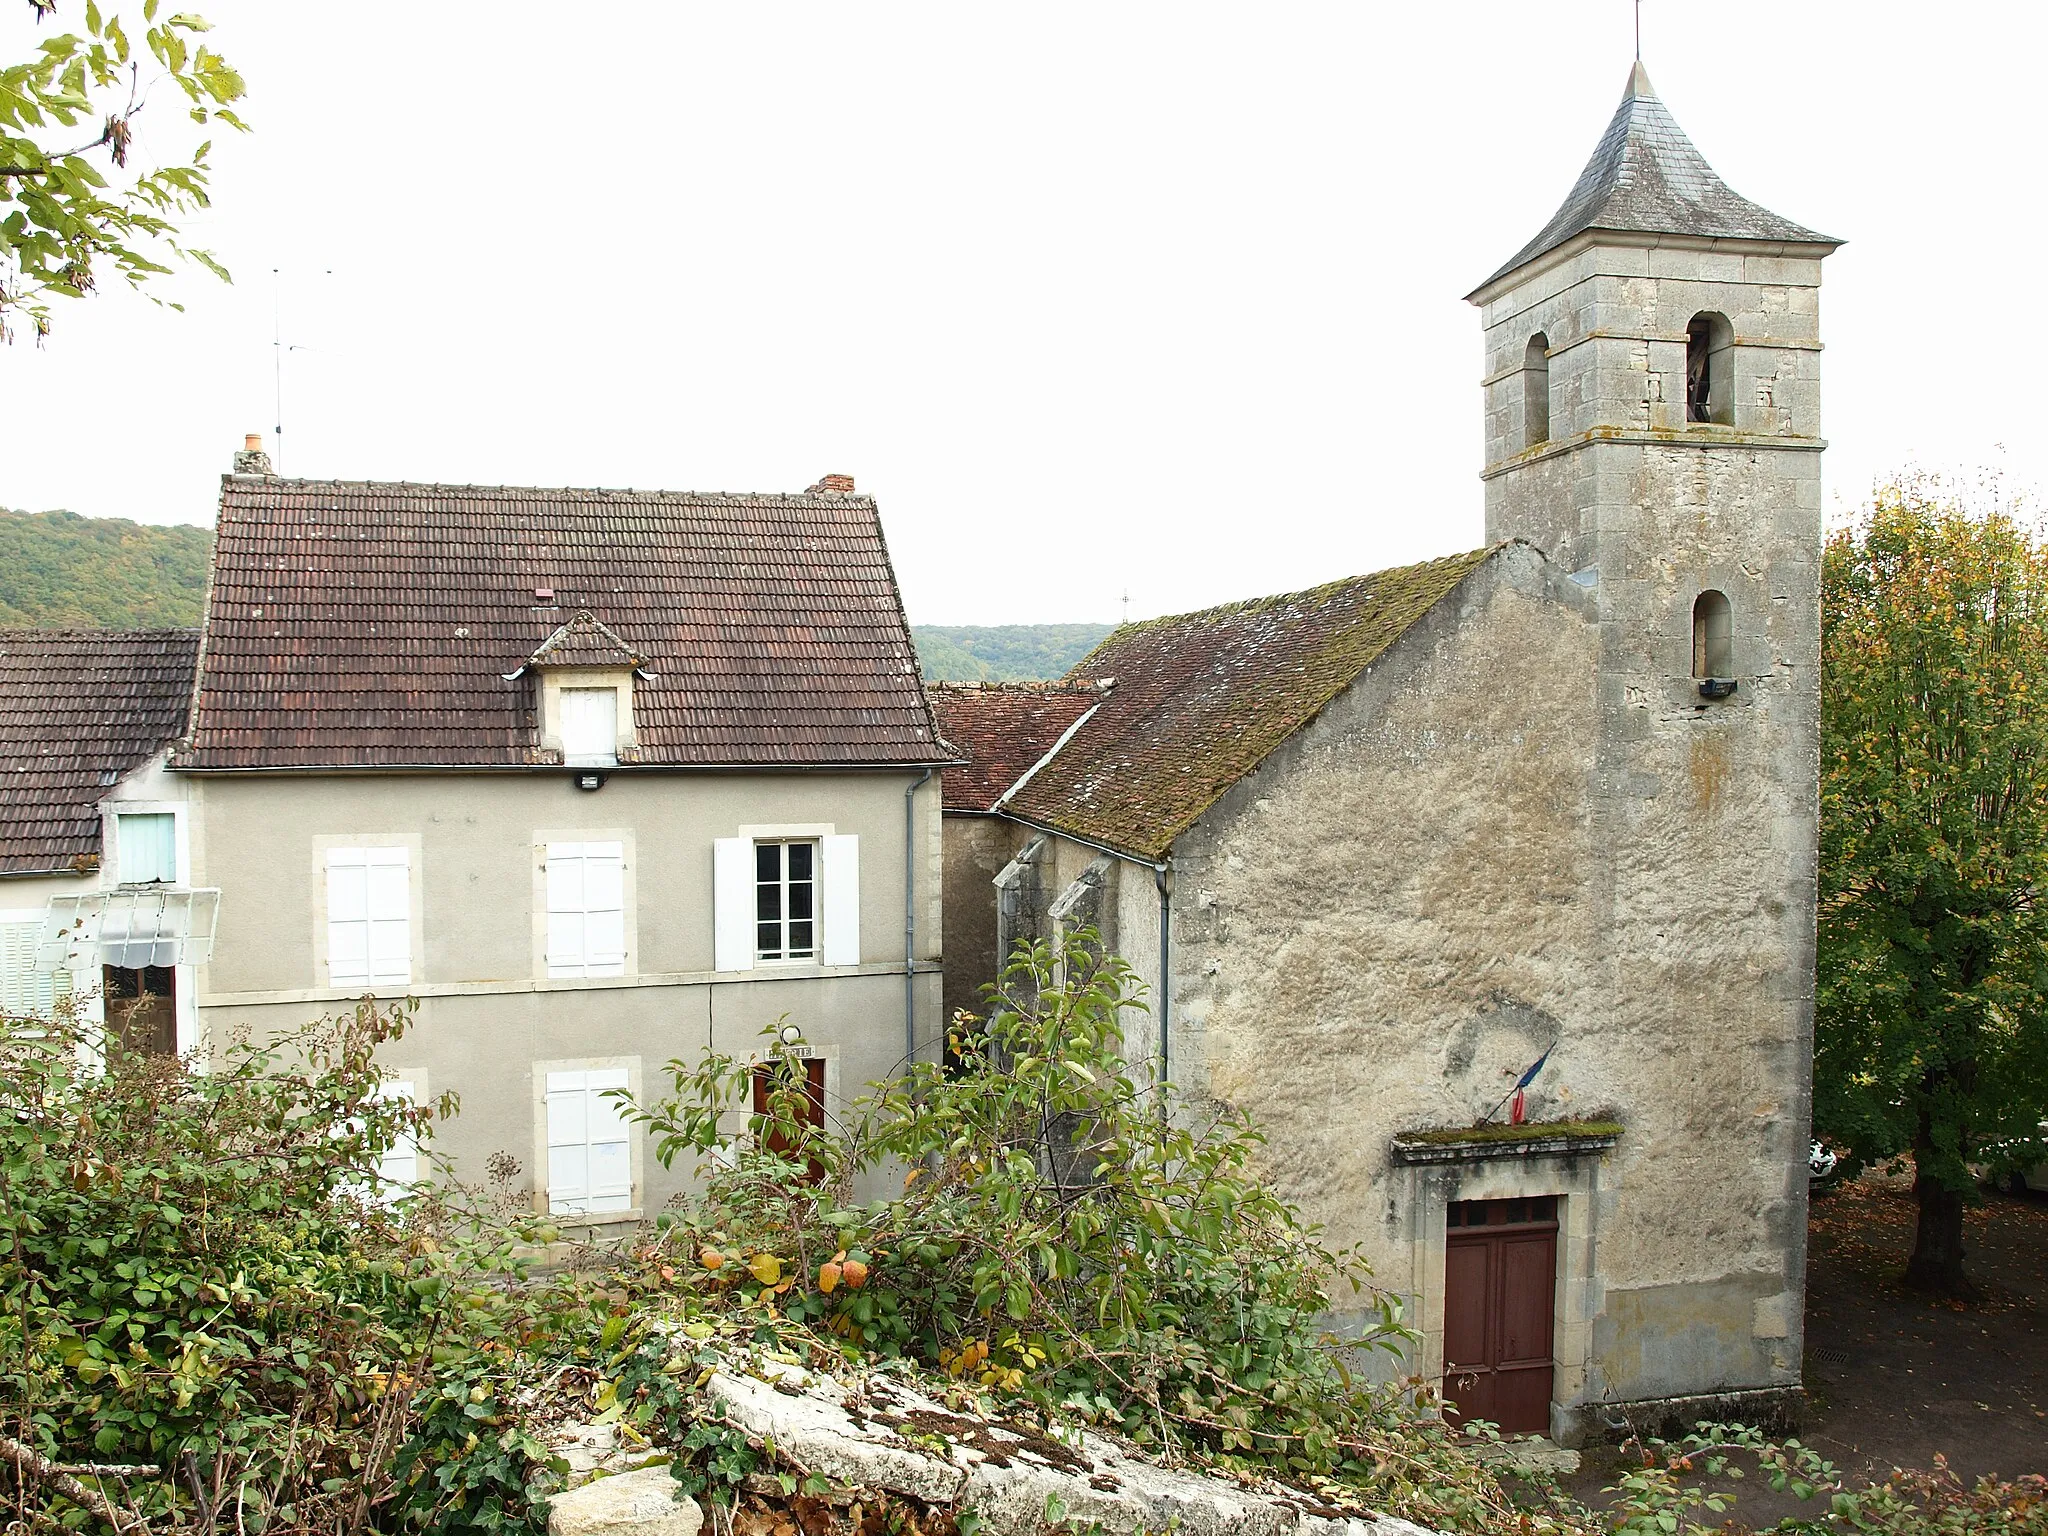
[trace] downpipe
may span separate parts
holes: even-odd
[[[917,1042],[915,1026],[916,893],[915,872],[915,799],[917,792],[930,782],[937,769],[927,766],[920,777],[907,786],[905,796],[904,851],[905,905],[904,1014],[905,1049],[904,1064],[907,1077],[917,1057]]]

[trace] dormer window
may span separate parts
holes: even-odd
[[[177,884],[177,870],[175,817],[171,812],[116,813],[116,874],[120,884]]]
[[[511,683],[532,674],[537,693],[540,750],[560,755],[553,759],[572,769],[605,769],[631,759],[636,747],[634,696],[638,682],[652,680],[641,656],[624,638],[587,611],[579,611],[547,637],[520,668],[506,676]],[[580,787],[595,789],[604,782],[600,774],[578,778]]]
[[[566,686],[561,689],[561,735],[564,760],[569,766],[613,766],[618,762],[619,726],[618,688]]]

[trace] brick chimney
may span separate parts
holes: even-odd
[[[855,481],[853,476],[844,474],[825,474],[814,484],[807,489],[808,494],[850,495],[855,493]]]
[[[273,474],[270,458],[263,448],[263,439],[260,433],[245,434],[244,447],[233,456],[233,473],[237,475],[266,476]]]

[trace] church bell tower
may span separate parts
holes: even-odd
[[[1534,238],[1468,297],[1483,315],[1486,536],[1530,541],[1581,588],[1598,631],[1585,699],[1593,714],[1586,892],[1599,909],[1611,1001],[1716,1090],[1713,1113],[1634,1131],[1640,1163],[1700,1181],[1684,1200],[1645,1175],[1606,1235],[1609,1255],[1654,1252],[1681,1236],[1709,1185],[1751,1223],[1729,1262],[1755,1278],[1753,1356],[1730,1344],[1708,1375],[1751,1388],[1798,1383],[1810,1100],[1819,748],[1819,576],[1822,522],[1819,290],[1823,260],[1841,244],[1750,202],[1727,187],[1681,130],[1636,62],[1621,103],[1563,206]],[[1699,1372],[1667,1360],[1668,1381],[1640,1371],[1624,1395],[1695,1392]]]

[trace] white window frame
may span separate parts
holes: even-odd
[[[755,838],[752,843],[755,861],[754,956],[757,965],[818,964],[822,949],[823,852],[820,838]],[[793,892],[808,886],[808,918],[792,917]],[[801,879],[792,878],[793,849],[808,852],[809,875]],[[809,943],[799,947],[792,942],[792,924],[807,923]],[[774,878],[764,879],[761,873],[762,857],[766,850],[773,850]],[[763,892],[773,891],[773,916],[763,916]],[[764,943],[763,931],[772,929],[773,943]]]
[[[144,799],[127,800],[111,798],[99,802],[102,827],[101,879],[106,887],[130,882],[121,867],[118,817],[126,815],[168,815],[172,817],[175,875],[170,884],[188,888],[193,882],[190,836],[190,808],[188,802]]]
[[[713,865],[714,970],[721,972],[749,971],[758,968],[844,967],[860,964],[861,883],[858,835],[838,833],[834,824],[742,825],[737,836],[715,839]],[[814,953],[799,959],[763,958],[757,944],[756,847],[762,842],[810,841],[817,843]]]
[[[316,951],[320,986],[355,994],[400,991],[421,980],[421,872],[419,838],[364,836],[315,839]],[[394,917],[373,918],[368,915],[369,877],[365,878],[366,910],[362,919],[335,915],[333,907],[333,872],[360,860],[358,867],[388,869],[401,862],[404,870],[406,939],[404,975],[393,965],[380,972],[370,961],[368,946],[372,923],[397,921]],[[353,969],[337,974],[332,941],[338,924],[358,921],[364,923],[365,965],[360,977]],[[388,857],[371,863],[377,854]]]
[[[535,1062],[533,1068],[535,1147],[535,1203],[537,1212],[578,1224],[641,1220],[644,1173],[643,1136],[614,1112],[614,1103],[602,1096],[616,1086],[638,1097],[641,1091],[641,1063],[637,1055]],[[625,1142],[628,1177],[626,1191],[592,1195],[586,1184],[557,1188],[555,1151],[581,1145],[585,1150],[598,1145],[613,1145]],[[556,1105],[566,1108],[580,1094],[583,1138],[578,1144],[570,1126],[557,1122]],[[589,1136],[593,1111],[608,1114],[618,1122],[622,1134],[594,1140]]]

